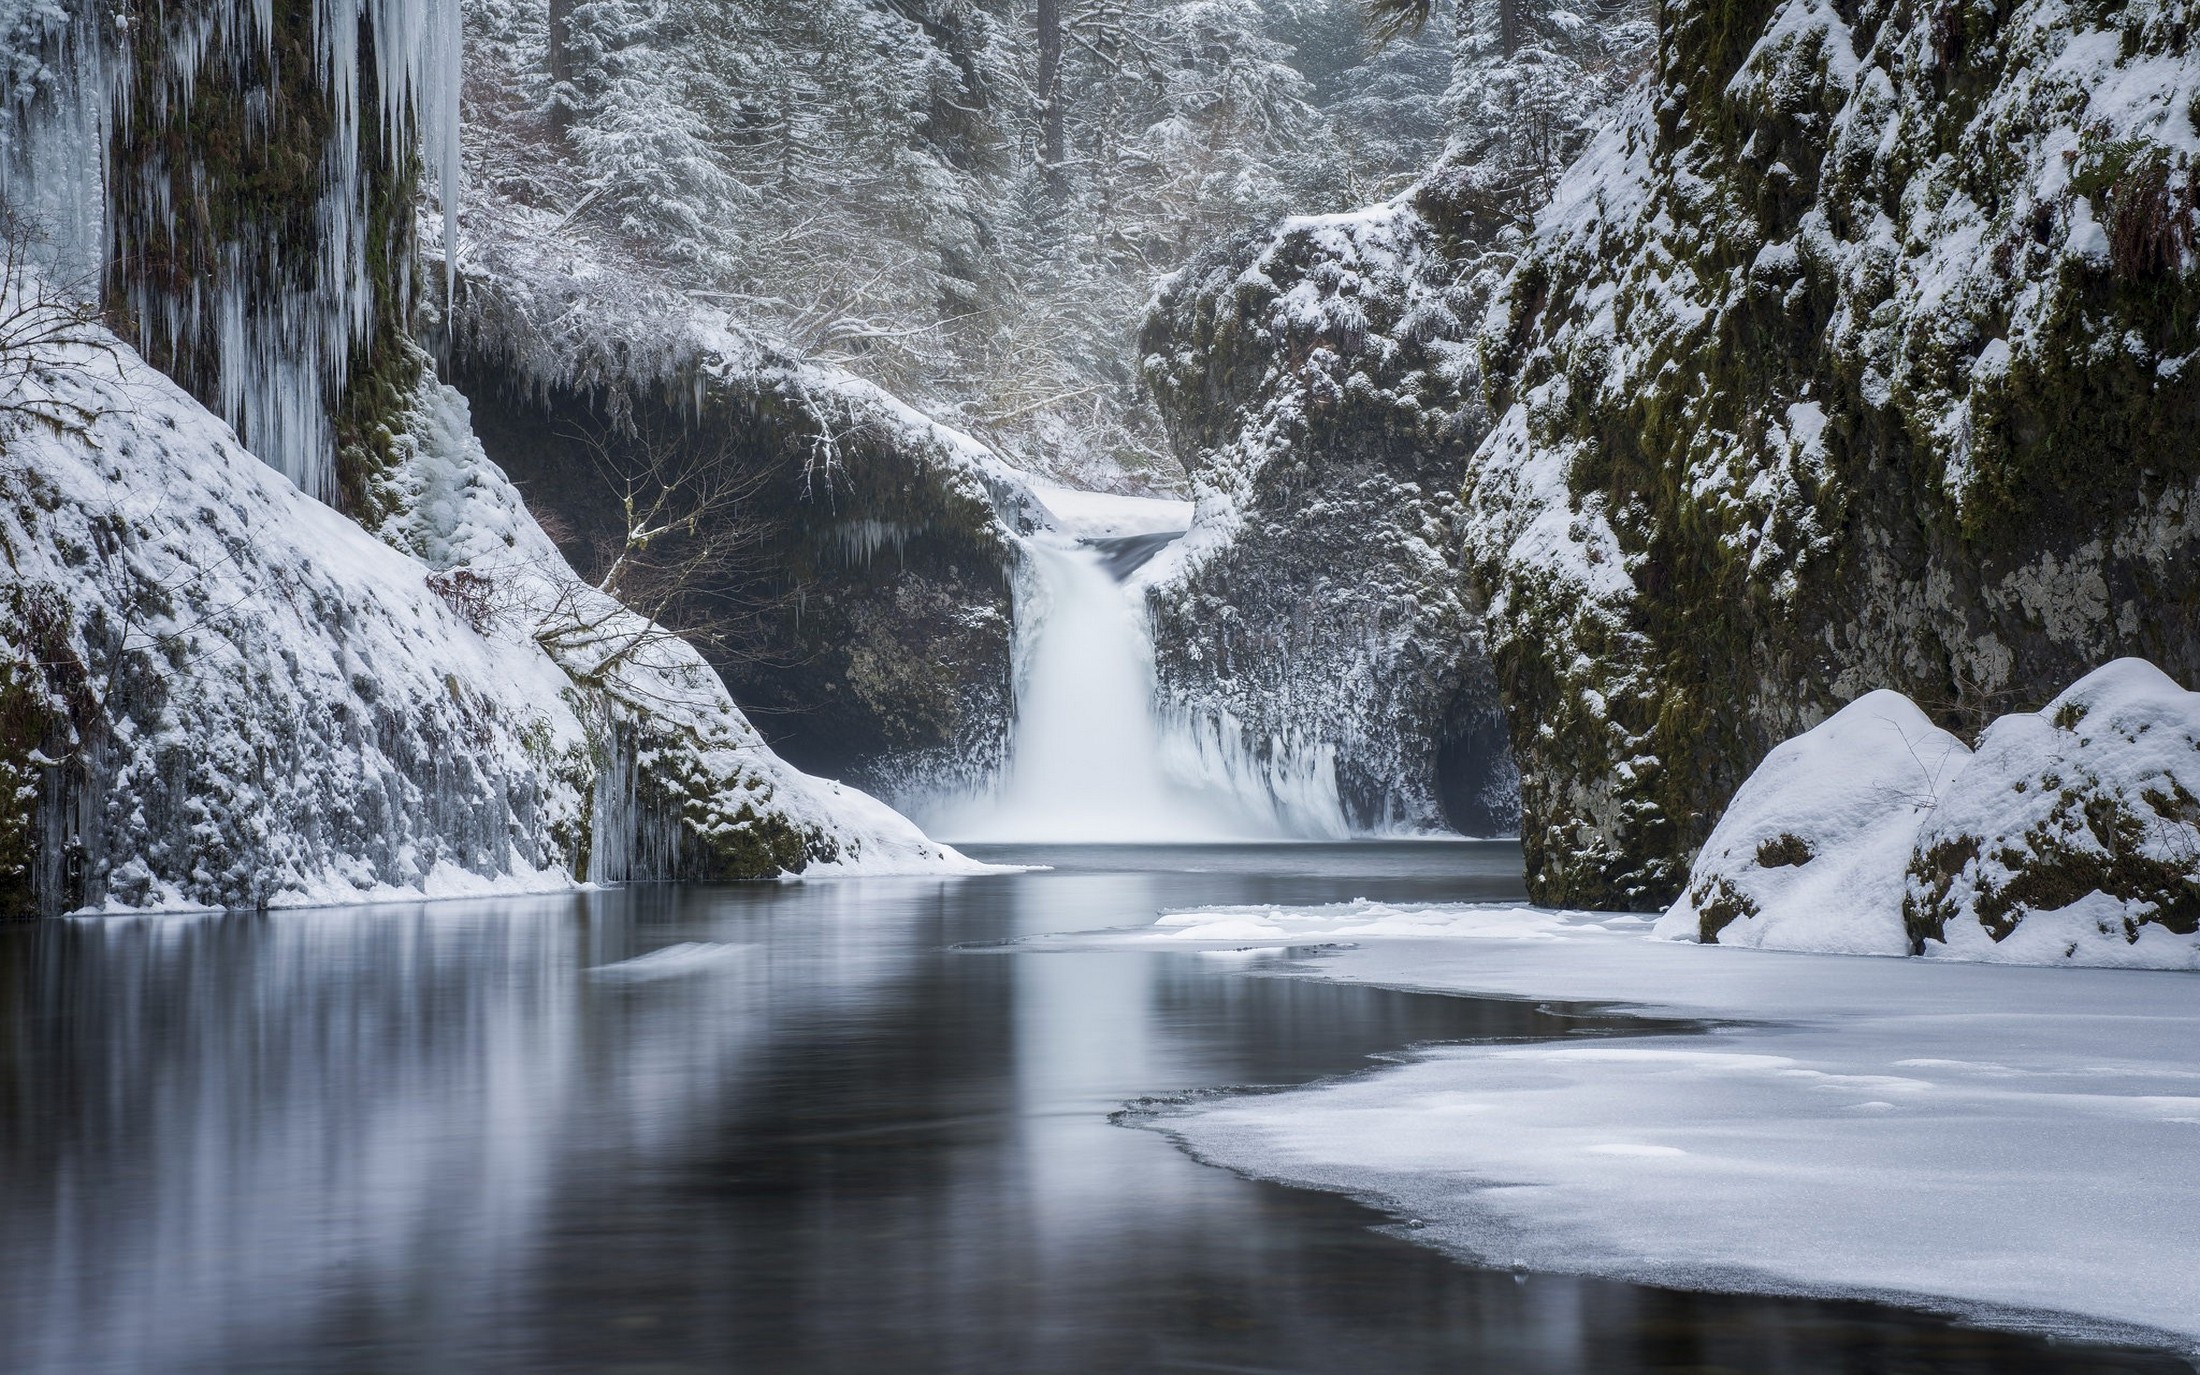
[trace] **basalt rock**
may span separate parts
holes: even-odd
[[[1508,218],[1498,197],[1467,179],[1433,180],[1412,197],[1357,214],[1293,219],[1272,238],[1196,257],[1162,292],[1144,333],[1145,369],[1196,497],[1194,528],[1146,574],[1162,706],[1213,767],[1255,775],[1299,829],[1452,827],[1474,834],[1505,833],[1517,822],[1516,783],[1476,600],[1460,579],[1456,496],[1468,456],[1486,428],[1470,335],[1502,257],[1490,251]]]
[[[2143,655],[2186,681],[2200,671],[2200,269],[2193,149],[2200,81],[2191,7],[2176,2],[1680,0],[1666,7],[1655,71],[1614,128],[1568,173],[1490,314],[1483,346],[1493,429],[1468,468],[1466,545],[1471,579],[1488,594],[1490,640],[1519,761],[1531,892],[1540,902],[1646,908],[1667,904],[1727,800],[1769,750],[1870,688],[1894,687],[1964,737],[2117,655]]]

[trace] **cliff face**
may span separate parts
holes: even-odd
[[[2200,255],[2195,254],[2200,73],[2189,5],[2162,3],[1689,0],[1666,7],[1655,74],[1614,129],[1568,173],[1485,324],[1492,431],[1468,465],[1466,546],[1472,579],[1488,591],[1490,638],[1520,764],[1531,889],[1540,902],[1646,908],[1672,899],[1718,811],[1769,748],[1871,688],[1894,687],[1962,735],[2120,655],[2143,655],[2188,682],[2200,668]]]
[[[1017,536],[1049,520],[1020,477],[977,441],[929,420],[874,386],[762,344],[723,312],[667,286],[643,265],[622,270],[616,248],[544,236],[541,217],[506,206],[470,211],[467,232],[477,237],[445,335],[452,378],[469,396],[486,447],[540,509],[556,513],[577,564],[622,524],[619,489],[604,476],[654,446],[684,444],[738,477],[756,544],[740,567],[716,574],[702,590],[754,608],[743,635],[708,652],[728,684],[791,761],[901,800],[984,782],[1002,762],[1012,715],[1012,582]]]
[[[0,915],[106,908],[281,904],[649,878],[751,878],[825,869],[950,869],[962,862],[870,797],[802,775],[774,756],[695,648],[581,582],[473,437],[463,398],[442,385],[412,337],[421,296],[413,253],[424,125],[446,189],[455,184],[456,9],[422,0],[264,7],[200,0],[119,25],[104,5],[38,7],[0,22],[0,212],[6,238],[0,319],[0,556]]]
[[[1508,832],[1516,822],[1515,781],[1477,606],[1460,581],[1456,491],[1469,453],[1486,428],[1470,334],[1490,290],[1500,199],[1463,180],[1435,180],[1407,199],[1354,215],[1293,219],[1271,240],[1195,258],[1159,295],[1144,338],[1146,372],[1196,496],[1194,528],[1145,574],[1163,709],[1214,765],[1252,773],[1281,800],[1305,809],[1327,800],[1332,820],[1359,828],[1452,826],[1475,835]]]

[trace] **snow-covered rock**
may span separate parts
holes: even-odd
[[[0,602],[0,895],[11,910],[301,904],[568,886],[584,878],[770,876],[789,871],[968,867],[873,799],[797,773],[771,754],[693,648],[663,635],[616,661],[583,647],[554,660],[531,632],[545,591],[581,588],[470,435],[457,396],[428,378],[416,398],[392,478],[412,508],[386,532],[433,561],[422,564],[307,496],[239,445],[230,429],[110,335],[51,349],[25,387],[82,424],[11,423],[0,444],[0,543],[10,567]],[[464,569],[506,596],[468,596],[451,571]],[[647,628],[640,618],[608,608],[610,629]]]
[[[1775,748],[1738,792],[1695,862],[1686,891],[1655,927],[1660,936],[1778,949],[1903,955],[1911,944],[1903,924],[1904,876],[1920,825],[1968,761],[1971,752],[1899,693],[1880,689],[1861,697],[1821,724]]]
[[[1309,833],[1452,827],[1483,835],[1510,832],[1516,820],[1516,782],[1475,610],[1459,582],[1456,491],[1482,420],[1469,332],[1493,279],[1446,259],[1442,236],[1420,207],[1460,208],[1427,189],[1354,214],[1293,217],[1270,237],[1202,253],[1162,288],[1147,325],[1145,370],[1196,498],[1191,531],[1140,572],[1152,619],[1160,707],[1175,726],[1182,756],[1215,781],[1273,800],[1281,814]]]
[[[2069,962],[2200,969],[2200,693],[2187,691],[2147,661],[2123,658],[2087,675],[2037,713],[2008,714],[1983,734],[1975,758],[1956,775],[1920,831],[1908,873],[1908,929],[1927,953],[2039,963]]]
[[[850,373],[809,361],[748,331],[727,303],[691,298],[608,244],[569,241],[545,215],[485,197],[467,209],[469,248],[445,333],[451,380],[467,394],[486,448],[540,507],[558,514],[580,537],[570,545],[585,568],[588,544],[620,519],[617,493],[603,481],[588,434],[618,435],[629,420],[662,434],[692,435],[754,484],[747,509],[765,537],[753,585],[708,589],[765,606],[753,643],[713,663],[791,759],[909,803],[940,787],[975,787],[991,777],[1005,751],[1012,699],[1013,574],[1019,533],[1055,523],[1019,473],[983,444]]]
[[[2126,658],[2096,669],[2036,713],[2006,714],[1985,730],[1974,753],[1898,693],[1875,690],[1774,751],[1742,787],[1696,860],[1686,891],[1654,928],[1660,937],[1806,952],[1896,955],[1910,953],[1977,961],[2200,969],[2200,693],[2188,692],[2149,662]]]
[[[1565,176],[1483,327],[1492,429],[1468,469],[1466,541],[1523,772],[1523,841],[1538,902],[1662,908],[1684,887],[1688,858],[1765,752],[1871,687],[1895,687],[1968,731],[2114,657],[2137,653],[2188,679],[2200,669],[2192,588],[2200,574],[2200,231],[2199,61],[2184,0],[2006,3],[1670,0],[1655,65],[1617,124]]]

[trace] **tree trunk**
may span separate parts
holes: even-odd
[[[1066,111],[1062,88],[1063,38],[1059,0],[1036,0],[1037,62],[1037,89],[1041,120],[1041,160],[1044,185],[1058,197],[1066,192]]]
[[[1515,56],[1521,41],[1524,24],[1523,8],[1524,0],[1496,0],[1498,11],[1500,45],[1504,57],[1509,58]]]
[[[548,0],[548,72],[553,88],[548,117],[553,131],[561,135],[568,130],[573,120],[573,63],[571,22],[576,0]]]

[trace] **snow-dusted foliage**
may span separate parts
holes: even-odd
[[[1607,123],[1610,108],[1640,75],[1654,38],[1652,17],[1640,0],[1484,0],[1459,3],[1453,28],[1454,73],[1442,103],[1451,127],[1446,161],[1456,166],[1480,168],[1486,176],[1523,180],[1545,187]]]
[[[1973,753],[1896,692],[1875,690],[1774,751],[1741,788],[1696,861],[1687,890],[1656,926],[1662,937],[1787,950],[1888,955],[1911,953],[2013,963],[2200,969],[2200,700],[2143,659],[2123,659],[2091,672],[2038,712],[2005,714],[1986,729]]]
[[[2038,712],[2006,715],[1985,730],[1976,753],[1925,820],[1908,871],[1907,917],[1910,934],[1931,951],[1976,958],[2200,968],[2200,699],[2144,660],[2124,659],[2090,673]]]
[[[1903,917],[1906,873],[1920,826],[1938,807],[1970,760],[1970,750],[1899,693],[1881,689],[1857,699],[1820,725],[1776,747],[1738,792],[1694,863],[1687,890],[1657,925],[1660,935],[1776,949],[1901,955],[1911,946]]]
[[[1039,8],[1054,18],[1051,41],[1030,4],[995,0],[826,0],[797,6],[756,0],[597,0],[548,6],[469,0],[468,168],[485,201],[545,211],[562,234],[631,256],[667,285],[719,302],[770,346],[871,380],[1034,469],[1102,485],[1170,484],[1174,476],[1137,381],[1134,334],[1154,279],[1213,238],[1242,232],[1290,209],[1329,209],[1408,164],[1370,150],[1378,128],[1425,132],[1435,114],[1445,57],[1434,44],[1385,55],[1393,72],[1380,95],[1361,89],[1366,57],[1356,0],[1069,0]]]
[[[2193,601],[2200,465],[2200,267],[2194,210],[2200,70],[2186,5],[2025,0],[2011,6],[1689,0],[1667,7],[1654,77],[1564,179],[1485,327],[1494,429],[1469,468],[1467,538],[1521,752],[1530,872],[1539,899],[1616,906],[1664,904],[1680,889],[1687,854],[1765,751],[1869,687],[1894,685],[1944,723],[1976,727],[2019,695],[2120,654],[2141,653],[2182,674],[2200,670]]]
[[[226,427],[109,335],[52,347],[25,384],[58,402],[68,424],[12,420],[0,440],[0,541],[11,571],[0,605],[1,891],[10,910],[312,903],[570,884],[585,877],[763,876],[821,866],[951,867],[957,860],[872,800],[795,773],[769,753],[694,651],[615,608],[581,606],[598,635],[553,656],[544,649],[543,620],[571,611],[576,581],[470,438],[457,396],[429,381],[419,397],[394,481],[406,486],[412,512],[388,532],[433,561],[417,563],[306,496],[246,453]]]

